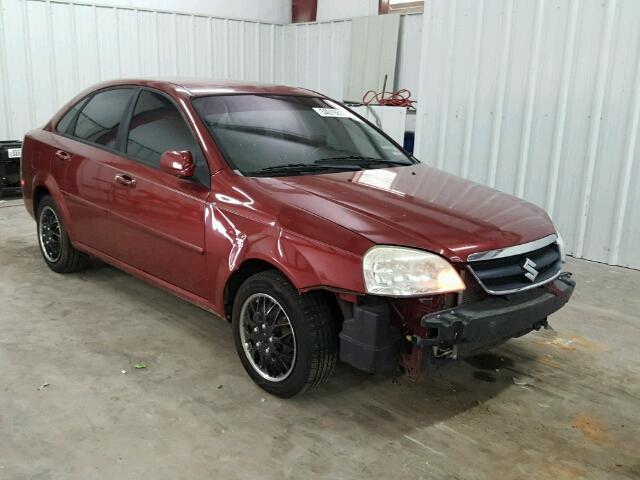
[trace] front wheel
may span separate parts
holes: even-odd
[[[249,278],[240,288],[235,298],[232,312],[234,338],[236,349],[247,372],[258,385],[268,392],[280,397],[287,398],[319,385],[331,375],[337,359],[338,337],[336,322],[327,299],[319,292],[299,294],[283,275],[274,270],[259,273]]]

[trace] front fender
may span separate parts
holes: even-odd
[[[282,272],[299,291],[321,288],[358,293],[364,292],[364,282],[361,271],[361,258],[365,251],[372,246],[371,242],[341,227],[318,218],[313,222],[297,223],[295,232],[288,224],[286,215],[278,217],[279,221],[257,213],[249,214],[228,209],[223,210],[210,205],[207,239],[208,265],[215,273],[213,298],[212,302],[217,310],[222,310],[224,299],[224,287],[231,275],[248,260],[260,260],[270,264]],[[328,244],[328,238],[333,238],[337,246]]]

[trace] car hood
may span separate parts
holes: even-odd
[[[539,239],[555,232],[553,225],[542,209],[518,198],[422,164],[411,166],[326,174],[268,178],[254,178],[275,199],[323,218],[361,235],[377,244],[389,244],[420,248],[438,253],[453,261],[466,261],[468,254],[511,246]]]

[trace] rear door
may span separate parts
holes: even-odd
[[[210,289],[206,282],[204,252],[205,207],[210,190],[210,174],[206,160],[191,130],[175,104],[168,96],[154,90],[141,88],[131,109],[130,120],[123,144],[123,154],[109,163],[110,173],[114,195],[112,208],[116,257],[143,271],[182,289],[206,298]],[[160,156],[166,150],[188,150],[192,152],[196,165],[194,179],[180,179],[159,169]]]
[[[109,211],[113,199],[114,185],[112,172],[108,165],[117,157],[120,139],[122,135],[122,123],[135,91],[132,87],[118,87],[100,91],[81,101],[62,118],[56,127],[53,144],[52,173],[58,182],[71,218],[70,228],[76,241],[109,255],[113,255],[113,225]]]

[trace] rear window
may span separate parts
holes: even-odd
[[[105,91],[98,93],[91,98],[79,114],[73,135],[79,138],[93,143],[111,148],[116,148],[117,133],[125,110],[131,97],[132,89],[128,88],[119,88]]]

